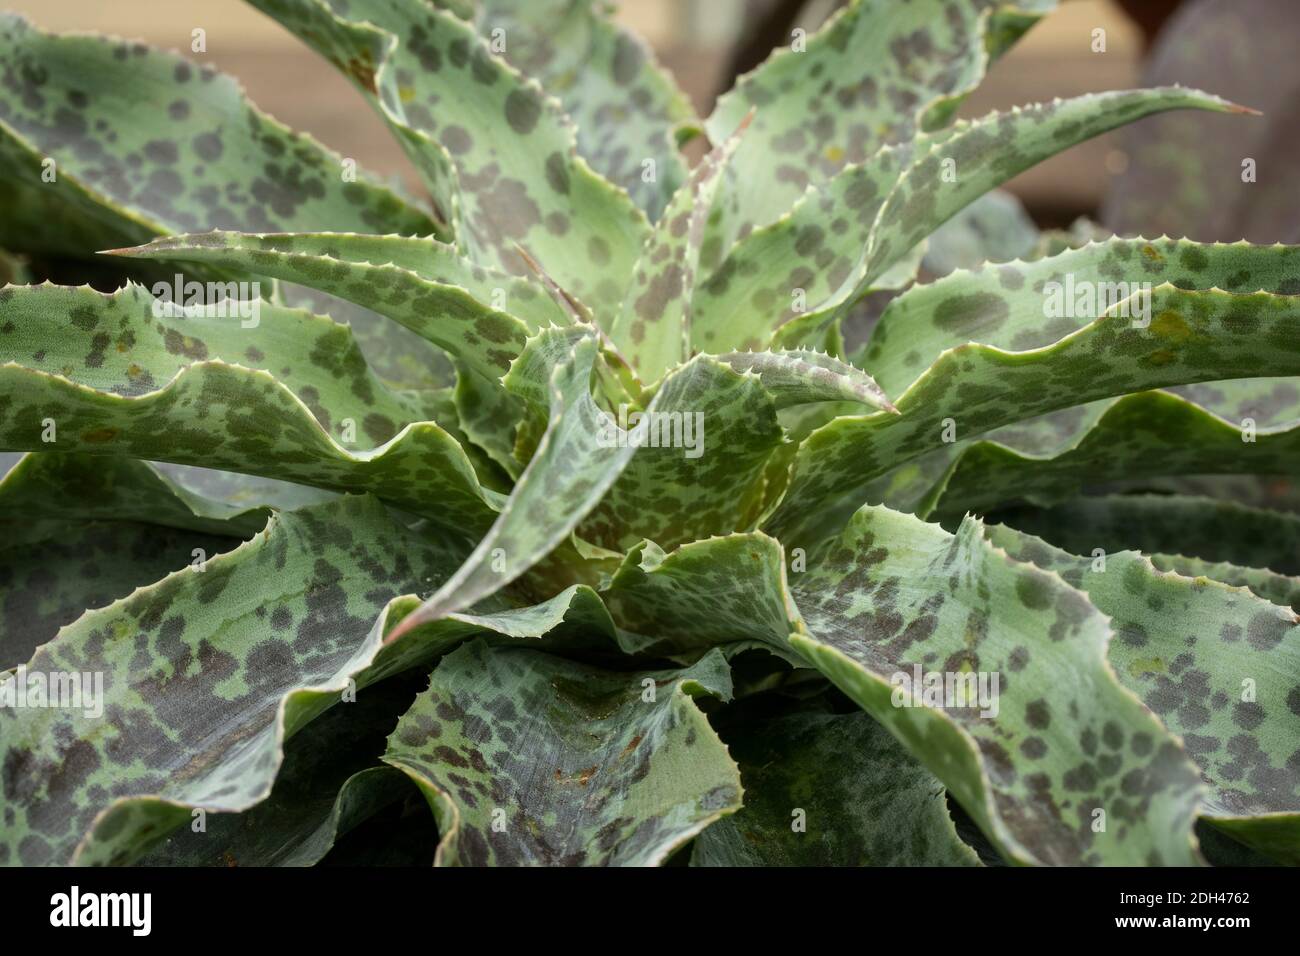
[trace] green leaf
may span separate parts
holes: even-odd
[[[907,255],[926,237],[976,199],[1023,171],[1073,145],[1149,115],[1175,109],[1196,109],[1238,113],[1251,111],[1199,91],[1172,87],[1094,94],[1020,107],[1004,113],[995,112],[978,120],[959,122],[949,129],[919,138],[908,150],[905,170],[898,176],[845,285],[827,302],[790,319],[775,338],[775,342],[792,343],[814,337],[843,315],[848,306],[871,288],[874,281]]]
[[[506,377],[505,384],[527,403],[546,409],[547,431],[494,523],[465,563],[421,608],[403,621],[390,641],[421,623],[464,608],[504,587],[563,542],[582,518],[595,506],[634,451],[601,442],[605,419],[591,396],[590,384],[597,351],[596,335],[588,328],[552,329],[536,335]]]
[[[305,309],[316,314],[329,316],[338,322],[347,324],[368,362],[380,379],[396,389],[424,389],[445,388],[455,383],[454,367],[446,354],[426,339],[372,310],[318,291],[289,283],[276,283],[276,298],[285,305]]]
[[[525,75],[535,79],[558,100],[576,125],[578,152],[605,178],[625,189],[653,222],[658,221],[671,196],[686,180],[689,173],[677,145],[699,132],[695,111],[670,74],[658,66],[649,45],[611,20],[605,4],[584,0],[482,0],[477,21],[479,33],[492,39],[494,30],[502,30],[503,57]],[[653,162],[654,177],[647,182],[645,162]]]
[[[630,673],[604,671],[519,648],[493,648],[476,641],[447,656],[435,670],[430,686],[397,726],[384,760],[407,774],[425,794],[440,827],[437,865],[657,865],[711,822],[740,808],[740,773],[691,697],[705,694],[729,699],[732,685],[724,657],[716,651],[686,670]]]
[[[89,289],[43,286],[0,290],[6,348],[25,363],[0,367],[0,447],[16,450],[55,450],[110,454],[241,471],[344,491],[373,491],[417,514],[431,514],[460,532],[486,529],[495,516],[497,497],[482,487],[460,444],[430,419],[427,395],[394,392],[375,379],[345,328],[323,318],[261,302],[257,328],[245,329],[238,318],[153,315],[154,300],[135,285],[106,296]],[[343,446],[354,427],[356,451]],[[48,422],[53,422],[55,443],[48,442]]]
[[[960,270],[934,282],[916,287],[889,303],[861,359],[887,391],[898,395],[946,350],[973,342],[1019,352],[1044,348],[1088,326],[1128,299],[1131,315],[1151,321],[1151,332],[1177,341],[1183,330],[1176,320],[1154,309],[1148,315],[1136,313],[1144,302],[1133,297],[1146,288],[1169,283],[1181,290],[1222,290],[1234,293],[1268,292],[1291,296],[1300,293],[1300,247],[1197,243],[1180,239],[1125,239],[1114,237],[1033,261],[983,265],[973,270]]]
[[[717,357],[737,371],[755,373],[771,395],[778,410],[796,405],[825,402],[850,402],[897,413],[896,409],[873,379],[861,370],[826,354],[810,350],[783,350],[774,352],[732,352]]]
[[[363,177],[345,182],[343,158],[259,112],[231,79],[176,55],[126,41],[86,35],[57,36],[37,30],[13,14],[0,15],[0,58],[9,66],[7,82],[0,84],[0,162],[8,175],[0,191],[7,213],[0,225],[0,244],[13,249],[85,256],[97,249],[143,242],[158,234],[211,228],[265,230],[334,229],[404,233],[436,231],[434,222],[391,191]],[[43,180],[43,160],[54,159],[55,182]]]
[[[345,9],[315,0],[250,0],[253,6],[274,17],[342,69],[377,108],[454,222],[458,247],[474,261],[517,273],[525,271],[515,247],[524,247],[564,287],[592,306],[608,322],[617,312],[623,290],[648,229],[646,219],[627,194],[596,174],[577,154],[575,133],[558,104],[495,55],[469,24],[417,0],[350,0]]]
[[[944,787],[876,722],[863,713],[839,715],[808,713],[750,722],[723,737],[732,756],[740,764],[746,803],[739,812],[714,823],[695,840],[691,863],[695,866],[969,866],[979,864],[974,851],[959,839],[946,807]]]
[[[6,805],[16,815],[0,836],[0,857],[11,863],[126,862],[190,817],[191,805],[213,811],[245,809],[265,797],[280,760],[279,739],[324,707],[320,701],[289,701],[290,693],[304,687],[331,701],[375,654],[380,638],[371,625],[390,599],[449,573],[456,559],[394,524],[374,499],[348,498],[274,517],[267,530],[233,552],[213,558],[201,573],[186,569],[101,610],[88,612],[35,654],[27,668],[31,674],[81,673],[102,681],[98,708],[0,708]]]
[[[254,236],[234,233],[213,233],[193,236],[166,237],[132,249],[112,250],[113,254],[141,258],[210,263],[218,267],[255,273],[306,285],[370,308],[424,337],[490,379],[499,378],[522,348],[529,329],[522,320],[487,304],[497,297],[504,304],[512,291],[522,307],[530,300],[543,309],[532,313],[537,326],[559,317],[540,290],[498,274],[500,297],[491,292],[492,274],[468,265],[445,246],[428,241],[327,234]],[[427,252],[426,266],[417,271],[389,262],[393,257],[404,261]],[[469,279],[469,289],[455,283]]]
[[[197,492],[153,464],[125,458],[109,458],[71,453],[26,454],[0,481],[0,519],[16,524],[49,521],[68,523],[110,520],[142,522],[175,529],[246,538],[264,528],[271,506],[286,507],[291,502],[271,489],[259,500],[254,489],[243,489],[248,498],[239,504],[229,498]],[[302,489],[320,501],[330,496]]]
[[[1055,504],[1079,493],[1085,484],[1160,475],[1247,473],[1276,474],[1292,472],[1300,461],[1300,420],[1291,426],[1248,432],[1177,396],[1159,391],[1126,396],[1112,403],[1081,437],[1044,455],[1025,455],[994,441],[979,441],[964,450],[916,513],[948,521],[968,512],[985,513],[1000,505],[1021,501],[1042,506]]]
[[[192,566],[197,554],[210,558],[239,546],[240,538],[169,528],[137,521],[50,522],[41,539],[12,544],[0,550],[0,584],[4,587],[0,606],[0,672],[28,661],[37,647],[53,639],[59,630],[90,609],[100,608],[174,572]],[[0,520],[0,529],[19,523],[13,519]]]
[[[915,254],[922,240],[973,201],[1025,169],[1077,143],[1154,112],[1176,108],[1239,109],[1212,96],[1180,89],[1098,94],[1025,107],[963,123],[905,146],[886,148],[860,164],[848,166],[822,185],[809,191],[784,217],[747,235],[729,253],[716,272],[701,286],[694,305],[696,347],[709,351],[762,347],[770,341],[790,347],[816,340],[871,288],[898,284],[884,281],[891,268]]]
[[[669,545],[756,522],[762,501],[764,463],[783,439],[775,408],[760,382],[702,356],[673,371],[657,390],[639,422],[612,419],[593,401],[590,384],[599,346],[590,326],[550,330],[536,336],[505,378],[507,388],[543,415],[548,427],[495,524],[460,571],[402,628],[454,611],[506,585],[561,544],[575,531],[584,542],[608,549],[627,547],[648,535]],[[707,441],[710,456],[701,457]]]
[[[1300,578],[1280,574],[1264,569],[1244,567],[1227,562],[1213,562],[1202,559],[1178,555],[1152,554],[1147,556],[1156,569],[1175,573],[1184,577],[1195,578],[1204,577],[1236,587],[1245,587],[1258,596],[1282,607],[1289,607],[1294,611],[1300,611]]]
[[[158,466],[135,460],[65,453],[25,455],[0,481],[0,529],[7,544],[0,551],[0,580],[6,582],[0,617],[0,670],[19,664],[87,609],[101,607],[173,572],[232,549],[265,526],[271,507],[294,508],[333,497],[313,489],[195,469],[183,469],[175,475]]]
[[[691,307],[706,223],[721,179],[752,118],[752,113],[692,171],[689,181],[676,192],[647,241],[636,264],[620,310],[608,332],[613,342],[637,370],[642,381],[653,382],[690,355]]]
[[[488,631],[502,640],[537,639],[554,628],[563,648],[579,638],[607,642],[613,628],[591,591],[573,587],[541,606],[516,608],[513,600],[495,599],[469,614],[433,622],[386,646],[383,637],[459,564],[467,546],[397,524],[373,497],[347,497],[273,517],[266,531],[230,553],[211,559],[202,572],[180,571],[101,610],[88,612],[37,653],[26,667],[31,674],[85,673],[102,675],[101,717],[83,708],[0,708],[3,783],[14,820],[0,836],[0,862],[125,863],[147,852],[173,829],[190,821],[193,807],[214,814],[247,810],[267,798],[282,757],[281,743],[350,692],[434,659],[468,638]]]
[[[426,679],[414,673],[409,679],[389,680],[365,689],[354,701],[327,710],[289,741],[268,798],[241,813],[207,815],[200,830],[182,826],[139,862],[148,866],[307,866],[317,864],[338,840],[364,821],[415,790],[401,773],[378,763],[387,736]]]
[[[796,453],[794,477],[782,503],[769,522],[789,545],[801,527],[809,534],[818,509],[840,497],[862,500],[857,489],[895,467],[949,443],[1054,410],[1128,392],[1207,380],[1295,374],[1300,368],[1300,347],[1295,336],[1296,298],[1263,293],[1238,295],[1217,290],[1183,291],[1166,284],[1154,289],[1148,302],[1153,318],[1148,328],[1138,327],[1117,308],[1053,342],[1027,351],[1011,351],[975,342],[949,348],[894,401],[902,416],[876,415],[838,418],[808,436]],[[882,387],[893,394],[888,361],[871,367]]]
[[[1296,739],[1300,729],[1300,626],[1294,613],[1239,589],[1203,578],[1196,580],[1158,571],[1145,557],[1133,552],[1111,553],[1101,559],[1077,557],[1005,527],[991,527],[986,534],[994,544],[1085,589],[1095,605],[1113,620],[1116,634],[1107,654],[1120,680],[1143,699],[1169,729],[1180,736],[1210,787],[1201,812],[1237,839],[1285,863],[1300,864],[1300,770],[1296,756]],[[1105,753],[1105,737],[1096,742],[1099,756]]]
[[[645,410],[648,416],[637,423],[629,409],[626,420],[643,443],[601,501],[576,529],[582,539],[621,552],[646,537],[665,547],[756,525],[765,503],[766,469],[770,457],[786,443],[773,399],[758,377],[738,371],[708,356],[699,356],[669,374]]]
[[[1059,577],[1013,560],[985,540],[979,522],[965,521],[955,537],[914,517],[879,508],[863,508],[842,534],[808,555],[807,572],[792,576],[793,593],[809,634],[791,637],[793,646],[907,746],[942,781],[1004,856],[1018,863],[1188,865],[1197,861],[1191,829],[1202,788],[1179,744],[1116,680],[1104,661],[1111,630],[1106,617]],[[963,674],[999,678],[998,693],[971,707],[945,697],[908,708],[908,688],[897,675],[919,674],[956,679]]]
[[[784,216],[749,233],[733,247],[716,248],[716,237],[707,238],[701,264],[715,267],[697,288],[692,303],[692,345],[699,351],[722,352],[732,349],[762,350],[779,324],[808,310],[839,304],[861,252],[869,245],[872,229],[891,188],[905,170],[906,156],[897,149],[885,148],[866,163],[850,166],[818,188],[808,190]]]
[[[647,638],[647,650],[667,656],[695,653],[720,645],[754,642],[800,666],[806,662],[789,650],[789,636],[802,627],[800,614],[787,590],[783,554],[779,542],[761,533],[733,534],[690,542],[667,554],[652,541],[633,546],[601,595],[620,627]]]
[[[1002,514],[1000,519],[1022,531],[1042,537],[1070,552],[1090,554],[1095,547],[1110,551],[1133,549],[1148,553],[1177,553],[1213,561],[1227,561],[1244,567],[1265,568],[1282,574],[1300,575],[1300,515],[1197,496],[1140,494],[1080,498],[1049,509],[1020,509]]]
[[[285,511],[330,500],[335,497],[334,493],[304,485],[207,468],[160,462],[149,462],[150,466],[167,480],[180,496],[199,496],[210,506],[215,502],[242,509],[267,507]],[[96,458],[99,469],[110,469],[129,459],[112,459]]]
[[[988,61],[983,45],[994,0],[953,5],[931,0],[900,5],[889,0],[854,0],[806,42],[806,49],[779,49],[762,66],[739,79],[733,89],[721,97],[705,126],[713,142],[720,142],[752,107],[759,109],[752,135],[739,152],[715,236],[723,252],[739,237],[778,218],[810,187],[819,186],[852,164],[864,163],[881,145],[910,141],[925,124],[939,123],[982,78]]]
[[[755,642],[802,666],[814,666],[898,738],[954,795],[1006,859],[1043,863],[1196,862],[1191,833],[1199,793],[1195,769],[1151,714],[1118,685],[1103,660],[1111,628],[1084,595],[1058,578],[1012,560],[983,540],[978,522],[966,522],[955,537],[918,519],[881,508],[863,508],[841,535],[806,553],[791,551],[788,593],[781,545],[761,534],[736,535],[688,544],[667,556],[649,546],[629,555],[604,595],[620,627],[639,632],[654,626],[660,653],[681,653],[712,644]],[[914,664],[925,673],[998,675],[995,714],[988,708],[896,706],[899,672],[912,677]],[[1089,740],[1113,741],[1118,733],[1124,747],[1088,752]],[[1093,809],[1106,810],[1107,830],[1095,832]]]

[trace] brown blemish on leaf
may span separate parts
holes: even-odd
[[[1152,331],[1163,338],[1175,341],[1184,341],[1192,336],[1192,332],[1186,320],[1178,313],[1171,311],[1165,311],[1156,316],[1151,325]]]

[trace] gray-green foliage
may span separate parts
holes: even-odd
[[[1084,139],[1164,110],[1244,111],[1215,96],[1181,87],[1100,93],[955,122],[956,106],[1051,0],[853,0],[818,33],[775,54],[700,119],[650,53],[592,0],[249,0],[339,67],[413,160],[427,194],[407,197],[267,117],[211,68],[119,40],[48,35],[7,14],[0,25],[0,451],[23,454],[0,483],[0,671],[0,864],[310,865],[379,814],[405,821],[368,859],[465,865],[779,865],[978,865],[963,830],[1008,863],[1201,864],[1195,827],[1276,862],[1300,862],[1300,657],[1296,498],[1285,483],[1300,449],[1300,252],[1293,248],[1038,234],[988,194],[1022,170]],[[166,308],[158,282],[176,274],[238,294],[244,311]],[[862,349],[846,355],[840,328],[871,291],[900,289]],[[89,675],[94,699],[31,702],[47,676]],[[1044,304],[1067,281],[1123,291],[1062,312]],[[1219,474],[1254,483],[1249,502],[1213,498],[1227,488]],[[678,147],[703,133],[713,149],[692,169]],[[921,265],[944,278],[912,286]]]

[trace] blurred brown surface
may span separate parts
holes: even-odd
[[[414,185],[415,174],[381,122],[339,74],[278,25],[240,0],[2,0],[5,9],[21,13],[48,30],[110,32],[177,49],[238,77],[258,105],[289,125],[311,132],[327,144],[381,174],[398,174]],[[1133,86],[1137,81],[1144,36],[1114,0],[1066,0],[1059,11],[1035,28],[1012,53],[993,66],[983,87],[965,104],[962,115],[973,116],[995,109],[1062,96]],[[755,17],[773,0],[626,0],[620,5],[619,18],[647,38],[701,110],[706,109],[731,62],[731,46],[745,17]],[[1114,134],[1075,148],[1021,175],[1011,185],[1041,221],[1053,223],[1095,208],[1106,186],[1108,155],[1114,162]],[[198,26],[207,31],[207,53],[190,54],[191,31]],[[1107,30],[1107,52],[1090,52],[1094,28]]]

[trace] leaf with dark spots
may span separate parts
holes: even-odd
[[[1047,508],[1016,508],[1000,510],[998,519],[1022,531],[1041,537],[1067,551],[1089,555],[1096,547],[1106,551],[1137,550],[1154,556],[1164,552],[1209,562],[1224,562],[1243,568],[1268,569],[1272,574],[1300,575],[1300,517],[1288,511],[1276,511],[1227,500],[1180,494],[1134,494],[1082,497]]]
[[[852,402],[893,412],[897,410],[871,376],[851,365],[826,354],[810,350],[780,350],[771,352],[735,352],[722,355],[718,358],[738,371],[748,371],[757,374],[779,409],[794,405],[824,402]]]
[[[738,813],[714,823],[696,839],[690,863],[694,866],[968,866],[978,864],[976,853],[959,838],[948,812],[943,786],[877,723],[864,713],[842,714],[805,713],[747,723],[722,734],[732,756],[740,765],[746,803]]]
[[[890,0],[855,0],[833,15],[815,36],[805,37],[805,23],[786,48],[778,48],[759,68],[741,77],[718,101],[705,127],[716,143],[754,106],[759,110],[753,133],[738,155],[735,174],[728,181],[722,220],[711,228],[723,250],[750,229],[768,225],[797,202],[806,186],[818,187],[850,165],[863,163],[883,146],[906,142],[950,116],[957,103],[979,83],[990,60],[985,45],[1001,22],[989,14],[998,3],[987,0],[955,4],[940,0],[917,0],[903,5]],[[1032,12],[1024,12],[1021,32],[1055,5],[1035,2]],[[994,52],[1004,51],[1016,35],[1010,32]],[[1021,2],[1005,5],[1028,11],[1032,4]],[[783,176],[783,168],[798,174]],[[719,343],[734,348],[739,342]]]
[[[562,317],[539,288],[523,280],[472,266],[451,249],[432,240],[317,234],[270,236],[219,233],[165,238],[134,249],[114,250],[115,254],[139,258],[202,263],[301,284],[375,310],[438,346],[490,380],[498,379],[508,367],[508,357],[519,353],[530,328],[540,327]]]
[[[129,459],[101,458],[71,454],[29,454],[0,480],[0,527],[4,528],[6,545],[0,553],[0,577],[5,593],[0,621],[0,669],[27,661],[33,650],[88,608],[101,607],[163,577],[231,549],[266,525],[270,504],[291,507],[301,503],[269,486],[244,485],[242,506],[192,490],[155,466]],[[213,585],[218,574],[204,580]]]
[[[597,353],[597,339],[590,327],[546,330],[533,337],[504,380],[507,388],[521,400],[539,409],[548,425],[545,433],[496,520],[463,566],[415,613],[401,623],[391,640],[418,624],[460,610],[504,587],[561,544],[598,502],[637,449],[602,439],[609,431],[606,418],[591,396],[590,384]]]
[[[955,537],[915,518],[880,508],[863,508],[842,533],[807,554],[807,572],[791,576],[791,587],[807,630],[790,638],[794,648],[887,728],[944,783],[1003,856],[1024,862],[1149,865],[1197,862],[1191,830],[1201,791],[1194,769],[1173,738],[1116,680],[1104,661],[1110,630],[1106,616],[1060,578],[1035,571],[987,543],[977,522],[966,520]],[[1123,740],[1126,746],[1089,754],[1089,737]],[[968,679],[980,695],[954,696],[947,684]],[[926,681],[938,674],[940,694],[925,696]],[[1034,575],[1031,600],[1025,601],[1025,574]],[[1105,828],[1092,825],[1104,811]],[[1126,745],[1142,736],[1143,748]]]
[[[860,246],[846,281],[824,302],[808,301],[804,312],[788,320],[773,341],[790,345],[815,339],[912,252],[929,235],[970,204],[1019,173],[1073,145],[1149,115],[1179,109],[1191,109],[1240,113],[1249,111],[1207,93],[1175,87],[1148,90],[1115,91],[1020,107],[971,121],[960,121],[950,128],[919,137],[893,158],[887,152],[869,162],[867,167],[885,160],[903,169],[889,180],[889,190],[871,227],[869,241]],[[852,175],[851,166],[839,175]]]
[[[25,665],[28,674],[101,674],[103,694],[95,708],[0,708],[3,781],[11,812],[0,839],[17,862],[125,863],[140,857],[200,807],[210,814],[249,810],[267,797],[281,761],[280,742],[356,689],[362,694],[379,679],[433,660],[468,637],[489,632],[504,641],[534,640],[554,630],[562,645],[611,639],[612,628],[593,594],[574,591],[537,607],[520,607],[515,599],[490,601],[471,614],[431,623],[386,647],[382,636],[417,603],[412,594],[444,580],[464,556],[463,544],[432,538],[395,523],[374,498],[349,497],[275,516],[266,531],[228,554],[214,557],[203,572],[186,569],[72,623]],[[220,603],[203,604],[198,597],[208,574],[230,575]],[[271,609],[292,615],[289,630],[267,630]],[[330,581],[347,585],[336,599]],[[311,640],[297,640],[306,621]]]
[[[0,418],[0,447],[17,450],[50,450],[42,435],[47,415],[57,420],[56,448],[258,473],[262,476],[342,491],[372,491],[418,514],[433,512],[458,533],[489,526],[496,511],[495,500],[479,481],[469,458],[454,437],[429,419],[427,401],[419,394],[394,392],[377,380],[356,352],[345,327],[301,311],[260,303],[261,317],[255,328],[242,329],[240,319],[153,316],[153,299],[134,285],[107,297],[91,290],[44,286],[19,289],[0,309],[22,326],[10,335],[30,342],[17,353],[28,356],[40,342],[44,360],[0,369],[0,394],[23,402]],[[87,305],[138,332],[132,346],[110,350],[102,366],[85,369],[70,362],[82,350],[76,336],[84,334],[60,321],[69,308]],[[180,361],[159,342],[159,331],[169,328],[206,343],[211,359],[195,365]],[[365,451],[364,421],[374,413],[404,427],[385,445]],[[245,350],[251,341],[263,343],[263,370],[248,369]],[[328,361],[312,361],[313,347],[321,336],[329,337]]]
[[[577,151],[605,178],[627,190],[653,223],[659,219],[667,202],[689,174],[676,146],[697,130],[694,110],[671,76],[659,68],[643,42],[616,24],[599,4],[561,0],[488,0],[478,5],[477,28],[483,37],[508,36],[502,55],[521,72],[539,81],[548,92],[557,97],[577,127]],[[554,152],[547,161],[548,181],[557,192],[568,194],[568,159]],[[653,162],[656,175],[650,182],[644,175],[645,159]],[[639,151],[628,149],[628,143],[638,143]]]
[[[327,228],[373,232],[430,233],[437,229],[430,217],[367,177],[348,183],[340,175],[343,159],[307,136],[293,132],[254,108],[231,78],[210,73],[202,83],[190,79],[195,72],[176,54],[139,47],[141,54],[119,59],[120,41],[88,35],[57,36],[37,30],[15,15],[0,16],[0,57],[10,68],[0,88],[0,159],[17,180],[0,229],[0,244],[13,249],[86,257],[98,249],[145,241],[155,235],[212,228],[305,230]],[[48,156],[57,163],[57,181],[42,182],[42,160]],[[39,96],[15,78],[38,71],[42,79]]]
[[[150,866],[303,866],[317,864],[343,836],[375,815],[415,791],[400,773],[378,763],[385,739],[426,679],[411,673],[368,687],[351,703],[329,709],[289,741],[271,793],[265,800],[240,813],[207,816],[203,832],[181,826],[138,862]]]
[[[440,829],[435,865],[657,865],[713,821],[739,809],[742,792],[737,768],[691,697],[705,694],[729,700],[732,680],[724,657],[715,651],[687,669],[665,672],[608,672],[521,648],[491,647],[478,640],[445,657],[390,739],[385,761],[403,771],[424,792]]]
[[[1141,642],[1111,641],[1108,657],[1121,682],[1144,700],[1171,731],[1183,737],[1210,790],[1200,810],[1202,816],[1246,844],[1287,864],[1300,863],[1300,767],[1296,767],[1294,742],[1300,730],[1300,713],[1288,703],[1296,697],[1300,664],[1300,628],[1295,613],[1239,588],[1202,577],[1195,579],[1160,571],[1146,558],[1130,550],[1107,554],[1101,563],[1094,557],[1077,557],[1003,525],[986,529],[989,540],[1018,558],[1079,581],[1096,607],[1110,617],[1118,629],[1137,627],[1145,637]],[[1117,727],[1106,746],[1119,750],[1123,739]]]
[[[1122,303],[1075,328],[1065,329],[1052,342],[1024,352],[977,342],[948,347],[899,394],[899,365],[890,359],[901,354],[906,367],[906,346],[896,334],[885,339],[889,353],[866,365],[892,395],[902,415],[840,416],[814,431],[799,447],[789,488],[767,526],[783,535],[814,532],[820,507],[848,495],[856,497],[866,483],[907,462],[952,443],[1065,408],[1131,392],[1222,379],[1297,375],[1300,371],[1300,351],[1284,346],[1300,318],[1300,298],[1267,293],[1230,293],[1219,290],[1183,290],[1164,283],[1154,287],[1144,305],[1153,318],[1147,326]],[[1258,317],[1259,330],[1250,336],[1225,334],[1227,318],[1244,310]],[[1278,344],[1261,353],[1260,339]],[[1171,337],[1167,330],[1176,323],[1179,332]],[[1162,324],[1156,317],[1171,316]]]
[[[994,508],[1019,502],[1048,507],[1078,494],[1085,482],[1091,485],[1114,480],[1135,480],[1162,475],[1230,474],[1282,474],[1292,471],[1300,457],[1300,419],[1294,424],[1244,433],[1239,422],[1227,421],[1176,395],[1158,391],[1134,394],[1112,401],[1086,430],[1044,454],[1028,454],[991,439],[966,446],[917,513],[953,521],[966,512],[985,513]]]
[[[613,317],[648,227],[644,216],[625,192],[603,178],[579,157],[573,128],[556,103],[493,52],[487,40],[454,15],[417,0],[350,0],[346,7],[307,0],[250,0],[251,4],[281,22],[337,65],[365,56],[375,63],[374,88],[360,84],[421,172],[441,208],[452,210],[458,245],[473,261],[517,273],[524,271],[514,251],[516,243],[527,248],[560,283],[605,316]],[[562,193],[551,188],[541,157],[560,156],[570,188]],[[586,248],[597,240],[610,252],[610,263],[594,269]]]
[[[699,163],[683,186],[674,194],[637,260],[621,309],[610,328],[609,336],[646,382],[657,382],[667,370],[691,355],[691,302],[699,268],[704,232],[723,175],[752,118],[752,114],[744,118],[737,128]]]

